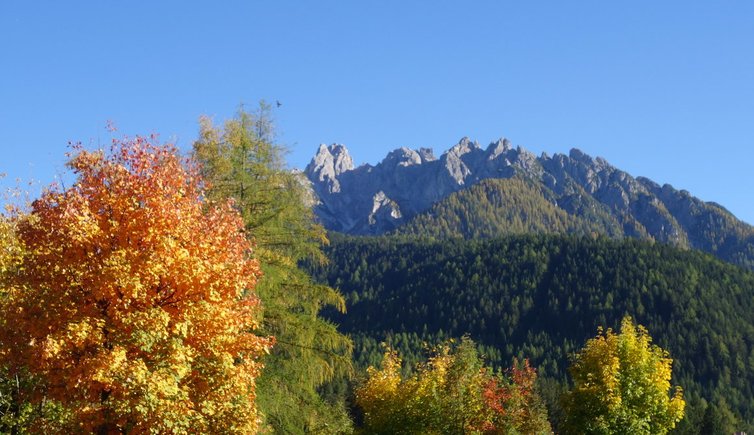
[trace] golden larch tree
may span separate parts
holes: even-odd
[[[208,118],[202,118],[199,140],[194,143],[193,157],[201,166],[202,177],[207,184],[206,197],[219,200],[233,199],[242,216],[264,274],[255,288],[264,308],[258,334],[275,336],[276,344],[272,352],[263,359],[266,367],[258,380],[259,387],[258,406],[264,417],[264,423],[272,432],[289,434],[322,433],[334,434],[352,432],[351,423],[343,400],[326,400],[318,390],[325,384],[348,375],[351,371],[352,341],[339,332],[334,324],[326,320],[320,313],[325,306],[345,312],[345,300],[335,289],[317,283],[299,266],[303,261],[321,265],[327,260],[320,247],[328,242],[324,228],[315,222],[303,176],[286,169],[284,162],[285,148],[274,141],[274,129],[269,105],[261,101],[258,110],[250,112],[241,111],[221,128],[213,126]]]

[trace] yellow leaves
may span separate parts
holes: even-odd
[[[178,321],[173,323],[171,331],[170,331],[172,335],[177,337],[186,338],[188,334],[189,325],[189,321]]]
[[[538,405],[538,398],[532,390],[537,374],[527,364],[517,364],[509,370],[507,376],[497,375],[483,365],[472,341],[465,337],[457,347],[441,346],[427,363],[419,366],[415,375],[405,379],[400,378],[401,362],[396,353],[390,349],[385,353],[380,369],[369,368],[366,382],[356,392],[356,403],[364,411],[365,429],[368,433],[545,433],[550,431],[544,413]]]
[[[565,406],[568,411],[566,426],[569,434],[618,429],[640,434],[662,434],[673,428],[682,417],[685,404],[681,389],[677,387],[672,397],[667,397],[670,386],[672,361],[664,350],[653,344],[645,327],[634,325],[629,316],[622,320],[620,334],[608,329],[605,333],[600,329],[597,337],[590,339],[576,357],[570,369],[574,382],[574,387],[565,398]]]
[[[101,319],[96,319],[88,318],[82,321],[68,324],[67,328],[66,339],[72,346],[78,347],[82,347],[87,344],[101,342],[103,339],[102,328],[105,322]]]
[[[16,235],[16,221],[10,219],[4,215],[0,215],[0,275],[4,274],[11,269],[20,265],[22,254],[22,247]]]
[[[121,330],[126,331],[130,331],[130,337],[123,337],[135,348],[145,352],[151,352],[155,347],[164,343],[171,336],[169,328],[171,320],[171,315],[161,307],[153,307],[144,310],[126,313],[120,320]]]
[[[100,150],[92,152],[82,150],[80,145],[74,146],[74,151],[79,151],[68,161],[67,166],[76,172],[79,173],[91,170],[91,168],[97,167],[104,161],[104,153]]]
[[[63,329],[48,335],[40,342],[40,346],[42,362],[53,365],[63,363],[70,358],[72,354],[80,351],[91,345],[98,345],[103,341],[103,336],[101,330],[103,323],[102,319],[87,318],[82,319],[82,320],[66,324]]]
[[[52,337],[48,337],[42,347],[42,357],[46,359],[57,357],[60,354],[62,345],[60,341]],[[29,344],[33,346],[36,343],[33,341]]]
[[[679,421],[683,419],[685,407],[686,403],[683,397],[683,390],[680,386],[676,386],[674,392],[673,396],[669,403],[668,410],[668,420],[675,422]]]
[[[191,426],[207,432],[226,432],[236,426],[253,432],[257,419],[253,398],[254,381],[261,365],[256,361],[273,343],[248,332],[256,324],[259,306],[252,292],[260,266],[248,257],[251,246],[244,236],[242,220],[231,207],[203,204],[195,171],[185,165],[174,147],[157,145],[144,138],[114,144],[110,153],[78,151],[68,163],[78,177],[72,187],[64,191],[51,189],[32,205],[30,215],[0,219],[0,273],[10,294],[4,300],[0,342],[17,351],[0,354],[4,364],[29,371],[45,382],[47,398],[60,401],[71,411],[78,431],[93,431],[104,422],[136,431],[185,432]],[[212,415],[202,415],[200,409],[212,409]],[[225,391],[224,395],[205,394],[214,391]],[[16,273],[4,273],[12,267]]]
[[[104,350],[98,353],[98,364],[95,365],[95,369],[91,374],[91,381],[105,385],[109,387],[116,382],[123,372],[122,368],[127,362],[126,350],[123,347],[117,346],[110,350]]]
[[[393,400],[396,393],[401,382],[400,367],[401,369],[401,361],[396,352],[388,349],[384,354],[380,370],[370,366],[367,371],[368,381],[365,386],[356,392],[357,402],[360,403],[366,414],[374,412],[370,407],[370,404]]]

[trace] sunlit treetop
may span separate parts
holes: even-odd
[[[43,387],[28,393],[28,401],[60,401],[69,410],[71,422],[79,429],[98,431],[217,432],[251,433],[258,426],[253,384],[261,366],[256,359],[270,348],[272,340],[259,338],[250,331],[257,327],[258,300],[253,291],[260,272],[242,222],[231,202],[213,203],[203,200],[198,174],[191,162],[180,157],[175,146],[157,144],[155,137],[114,140],[109,151],[89,151],[74,145],[68,165],[76,176],[70,188],[52,187],[33,202],[28,213],[12,222],[24,257],[13,273],[4,275],[8,297],[3,302],[4,317],[0,337],[5,352],[3,360],[12,370],[27,371],[41,380]]]
[[[596,337],[589,340],[581,351],[576,355],[570,370],[575,387],[563,398],[567,414],[564,433],[597,434],[624,433],[637,434],[663,434],[674,428],[684,415],[685,402],[682,389],[677,386],[671,391],[672,360],[666,351],[654,344],[647,330],[641,325],[635,326],[631,318],[627,316],[622,320],[619,334],[610,329],[604,331],[600,328]]]

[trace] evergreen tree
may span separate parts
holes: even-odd
[[[327,241],[325,230],[314,222],[312,212],[307,202],[307,191],[300,176],[286,169],[283,160],[285,149],[274,142],[274,131],[269,105],[262,102],[255,113],[240,110],[236,118],[226,122],[223,129],[214,127],[208,118],[201,118],[200,138],[194,143],[194,154],[208,183],[206,193],[211,198],[232,198],[242,215],[263,271],[257,290],[263,305],[262,334],[275,336],[276,344],[271,354],[265,360],[265,369],[258,383],[258,404],[268,423],[278,433],[342,432],[350,430],[350,421],[342,403],[329,403],[317,394],[317,388],[336,377],[350,372],[352,345],[347,337],[339,333],[334,325],[319,316],[320,309],[329,306],[344,312],[345,304],[340,294],[328,286],[317,284],[298,265],[302,259],[319,263],[326,260],[320,249]]]
[[[710,403],[705,410],[699,429],[699,434],[710,435],[725,435],[732,434],[736,432],[737,419],[730,409],[725,401],[722,400],[717,403]]]

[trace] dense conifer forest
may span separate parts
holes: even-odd
[[[397,228],[393,233],[435,239],[460,238],[471,239],[500,237],[505,235],[534,233],[587,235],[594,234],[603,234],[613,237],[623,236],[623,231],[619,223],[600,207],[595,206],[595,201],[585,194],[577,200],[584,203],[579,206],[580,214],[570,214],[556,204],[556,194],[540,183],[531,180],[522,175],[507,179],[488,179],[453,194],[432,206],[428,211],[420,214],[404,225]]]
[[[329,317],[354,339],[355,360],[361,367],[379,362],[382,340],[401,350],[408,362],[420,360],[425,344],[470,334],[490,362],[498,366],[508,365],[513,357],[528,358],[538,370],[549,401],[551,417],[559,415],[557,391],[566,388],[569,359],[600,326],[617,327],[622,316],[629,314],[651,331],[656,343],[669,352],[674,361],[673,384],[684,386],[691,415],[705,403],[722,404],[751,426],[754,414],[754,273],[718,260],[707,254],[644,241],[585,237],[524,235],[492,240],[451,240],[433,241],[402,237],[353,238],[333,234],[326,252],[331,261],[326,267],[309,267],[316,278],[339,289],[346,297],[348,313],[329,312]]]

